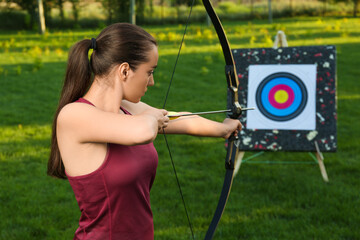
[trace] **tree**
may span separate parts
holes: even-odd
[[[273,18],[272,16],[273,12],[272,14],[271,0],[268,0],[268,11],[269,17],[268,15],[269,23],[272,24]]]
[[[360,0],[334,0],[336,3],[341,2],[349,3],[352,2],[353,4],[353,17],[357,17],[357,12],[360,4]]]
[[[145,0],[136,0],[136,10],[137,20],[139,20],[139,22],[144,22],[145,18]]]
[[[318,1],[323,2],[323,10],[322,15],[325,16],[326,15],[327,7],[327,0],[320,0]]]
[[[64,10],[63,6],[64,0],[57,0],[57,4],[60,12],[60,15],[61,23],[64,24],[65,18],[64,14]]]
[[[360,0],[353,0],[354,5],[353,12],[353,17],[357,17],[357,11],[360,4]]]
[[[18,4],[23,10],[27,11],[30,16],[29,27],[29,28],[33,28],[35,25],[37,13],[36,14],[37,4],[37,0],[13,0],[13,2]]]
[[[293,0],[289,0],[289,6],[290,16],[294,16],[293,9]]]
[[[119,0],[115,0],[116,4],[118,7],[115,13],[116,20],[118,21],[125,22],[129,22],[129,20],[130,14],[129,16],[130,1]]]
[[[149,7],[150,5],[149,10],[149,14],[151,18],[153,15],[154,8],[153,7],[153,0],[149,0]]]
[[[80,0],[70,0],[70,1],[72,4],[72,9],[75,25],[79,24],[78,23],[79,17],[79,8]]]
[[[101,0],[102,5],[105,10],[107,14],[107,18],[108,24],[110,24],[116,21],[125,22],[129,22],[129,18],[130,16],[129,14],[130,2],[129,0],[123,1],[125,0]]]
[[[107,16],[107,21],[109,24],[113,22],[114,15],[117,8],[115,7],[116,5],[116,0],[101,0],[102,5],[106,12]]]
[[[54,8],[55,4],[55,0],[43,0],[44,14],[46,24],[47,23],[51,23],[52,19],[51,14],[51,9]]]

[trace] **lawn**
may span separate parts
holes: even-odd
[[[322,180],[318,166],[307,164],[243,164],[234,182],[227,206],[216,232],[214,239],[360,239],[359,223],[360,201],[360,142],[359,111],[360,99],[360,19],[344,18],[294,18],[275,20],[273,24],[262,21],[224,23],[232,48],[272,47],[273,38],[278,30],[285,31],[290,46],[321,45],[337,45],[338,149],[336,153],[324,153],[325,163],[330,180],[328,184]],[[57,103],[65,71],[68,49],[78,40],[97,36],[100,29],[69,31],[51,31],[43,36],[27,31],[0,31],[0,239],[72,239],[80,214],[72,189],[67,181],[52,179],[45,174],[49,151],[52,119]],[[226,103],[226,85],[224,73],[224,62],[220,46],[212,26],[200,25],[190,25],[176,70],[167,105],[167,110],[180,111],[202,111],[223,109]],[[170,146],[194,230],[195,239],[202,239],[211,220],[219,197],[225,171],[223,162],[225,155],[224,141],[220,139],[183,136],[168,136]],[[159,135],[155,142],[159,157],[157,176],[151,194],[155,228],[155,239],[192,239],[163,137]],[[150,89],[142,100],[158,108],[162,107],[176,57],[184,26],[146,26],[147,30],[159,40],[160,59],[155,75],[155,85]],[[276,152],[262,154],[256,160],[297,161],[314,161],[307,153]],[[222,121],[223,115],[208,116],[214,120]],[[245,158],[255,153],[247,152]]]

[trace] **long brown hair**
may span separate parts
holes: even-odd
[[[138,26],[126,23],[117,23],[109,26],[102,31],[96,39],[96,46],[91,55],[89,61],[89,50],[93,42],[89,39],[82,40],[76,43],[71,49],[69,53],[68,62],[64,82],[57,109],[55,113],[52,127],[51,150],[48,165],[47,174],[56,178],[66,179],[65,169],[63,164],[58,146],[56,128],[57,124],[57,120],[59,113],[64,106],[75,101],[84,95],[87,91],[92,83],[93,76],[103,76],[109,73],[114,66],[122,63],[127,62],[135,72],[138,65],[149,60],[147,55],[153,46],[157,44],[155,39],[147,32]]]

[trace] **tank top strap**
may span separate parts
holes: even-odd
[[[74,102],[78,102],[85,103],[91,105],[95,107],[95,105],[89,101],[83,98],[80,98],[76,101]]]
[[[85,103],[91,105],[95,107],[95,105],[89,101],[83,98],[80,98],[76,101],[74,102],[78,102]],[[121,107],[120,108],[124,113],[128,115],[133,115],[125,109],[126,108]]]
[[[128,115],[132,115],[132,114],[122,107],[119,108],[124,112],[124,113]]]

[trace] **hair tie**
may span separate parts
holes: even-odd
[[[97,46],[96,48],[96,39],[95,38],[91,38],[91,44],[90,49],[96,50]]]

